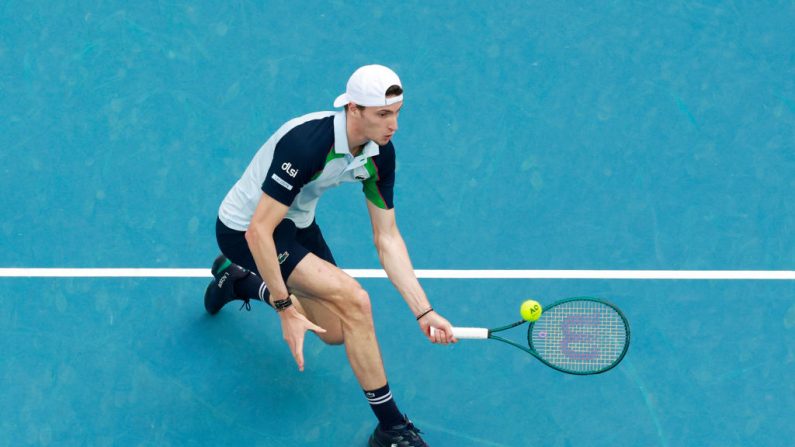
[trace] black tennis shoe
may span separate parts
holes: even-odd
[[[249,274],[248,270],[231,262],[224,256],[220,254],[215,260],[212,266],[211,271],[214,278],[207,287],[204,298],[204,302],[207,312],[213,315],[219,312],[224,305],[231,301],[238,299],[244,300],[244,304],[249,310],[248,299],[236,296],[234,292],[234,281],[245,277]]]
[[[404,422],[400,424],[387,429],[378,424],[370,438],[368,443],[369,447],[429,447],[419,435],[421,431],[413,425],[411,421],[404,415]]]

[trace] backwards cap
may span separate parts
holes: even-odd
[[[352,74],[347,83],[346,92],[337,97],[333,103],[334,107],[342,107],[353,101],[358,105],[369,107],[374,106],[387,106],[403,100],[403,95],[386,98],[386,90],[393,85],[402,86],[400,79],[394,71],[382,65],[367,65],[359,68]]]

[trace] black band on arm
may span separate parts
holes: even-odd
[[[429,308],[420,314],[416,317],[417,321],[421,320],[420,319],[434,310],[432,307],[429,307]]]
[[[273,302],[273,306],[276,311],[277,312],[281,312],[287,309],[293,305],[291,298],[291,295],[288,295],[288,297],[282,300],[274,300]]]

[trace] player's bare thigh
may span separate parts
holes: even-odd
[[[318,299],[304,295],[296,291],[294,294],[299,302],[295,305],[301,313],[307,317],[310,321],[326,330],[326,332],[315,334],[324,342],[331,345],[338,345],[344,343],[344,335],[340,318]]]
[[[310,253],[301,260],[291,274],[287,282],[288,286],[295,294],[317,300],[323,304],[323,308],[332,313],[344,322],[350,322],[355,320],[371,318],[369,298],[358,282],[336,266]],[[318,312],[324,312],[321,307]]]

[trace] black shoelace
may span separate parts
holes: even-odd
[[[412,435],[412,441],[420,439],[419,434],[422,433],[419,428],[416,427],[410,422],[409,421],[406,427],[410,432]]]
[[[399,443],[398,445],[412,446],[419,445],[426,445],[423,440],[421,444],[416,444],[416,442],[421,440],[419,434],[422,433],[420,429],[413,425],[413,423],[407,420],[407,423],[404,425],[402,430],[404,435],[408,435],[406,437],[402,436],[397,440]]]

